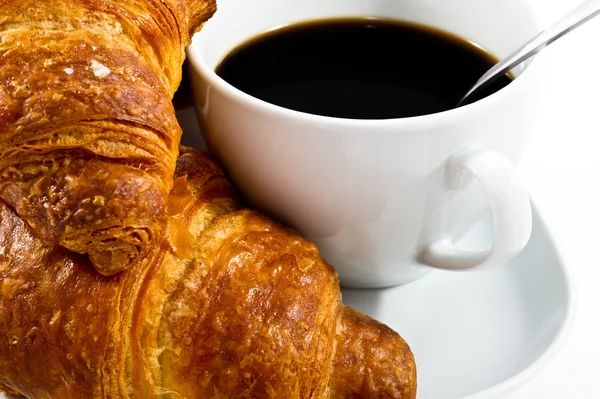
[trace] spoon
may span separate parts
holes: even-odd
[[[534,37],[489,69],[462,98],[457,105],[460,106],[473,94],[478,91],[481,87],[493,80],[507,73],[512,69],[536,54],[552,43],[596,16],[600,15],[600,0],[587,0],[557,21],[552,25]]]

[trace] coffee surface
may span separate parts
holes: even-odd
[[[268,31],[241,44],[227,55],[216,68],[216,73],[236,88],[264,101],[290,109],[318,115],[356,119],[384,119],[408,117],[436,113],[454,108],[464,93],[498,60],[478,46],[457,36],[429,27],[401,21],[366,18],[345,18],[303,22]],[[510,77],[502,77],[486,87],[472,101],[488,96],[509,84]]]

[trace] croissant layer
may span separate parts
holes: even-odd
[[[171,188],[181,133],[175,117],[171,99],[181,80],[181,67],[190,37],[215,10],[215,1],[181,0],[112,1],[96,0],[0,0],[0,147],[0,198],[13,207],[48,245],[61,245],[77,253],[88,254],[92,263],[101,274],[110,275],[126,269],[147,257],[148,250],[161,240],[167,227],[167,198]]]

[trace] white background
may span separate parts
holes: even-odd
[[[600,16],[549,47],[541,55],[549,76],[549,88],[540,119],[520,168],[533,198],[542,214],[549,222],[558,243],[565,251],[574,275],[577,300],[575,324],[566,344],[550,366],[529,383],[510,396],[510,399],[588,399],[600,398]],[[542,22],[547,25],[564,13],[579,4],[582,0],[527,0],[535,7]]]

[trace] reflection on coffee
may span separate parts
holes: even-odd
[[[358,119],[384,119],[416,116],[440,112],[453,108],[466,92],[497,60],[475,44],[449,33],[429,27],[400,21],[366,18],[345,18],[310,21],[291,25],[266,32],[241,44],[226,56],[216,69],[216,73],[226,81],[242,91],[267,102],[291,109],[318,115]],[[487,86],[473,101],[486,97],[509,84],[512,79],[504,77]]]

